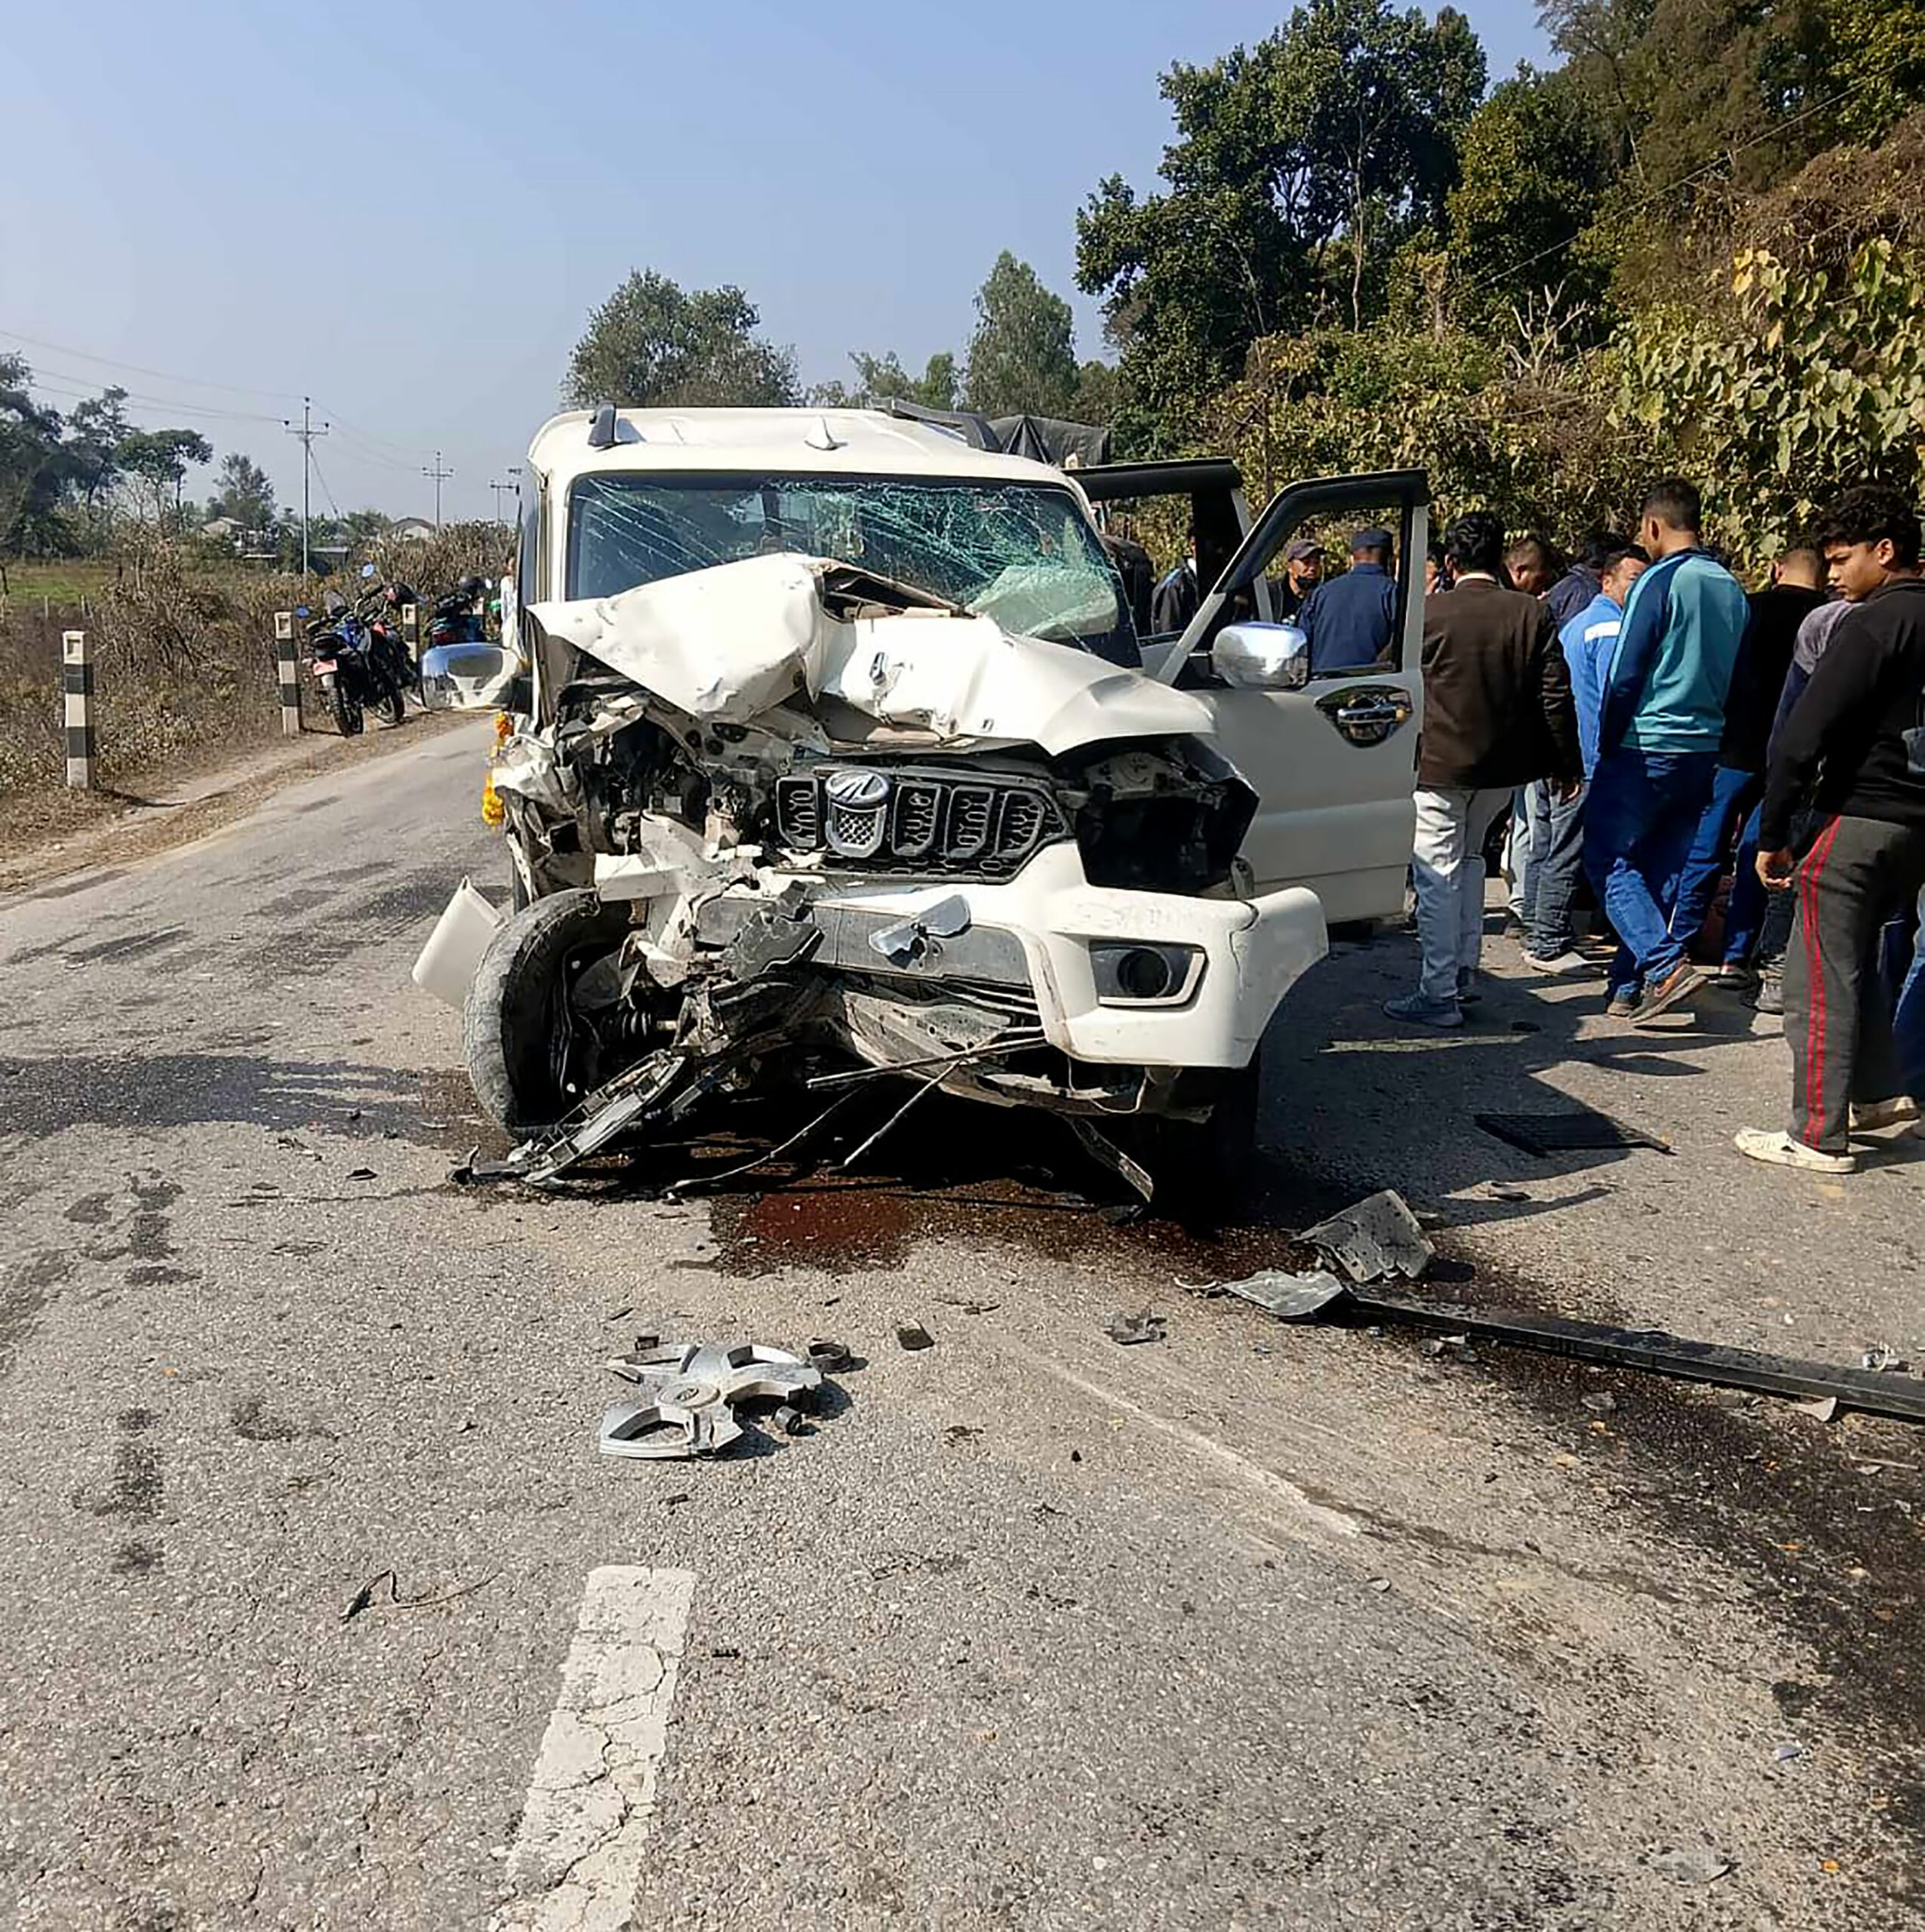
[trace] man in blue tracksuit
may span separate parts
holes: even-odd
[[[1611,974],[1612,1007],[1641,1026],[1687,998],[1704,980],[1669,927],[1678,881],[1709,795],[1725,722],[1725,703],[1750,612],[1742,586],[1702,547],[1699,492],[1683,479],[1668,478],[1653,487],[1643,507],[1641,536],[1653,562],[1632,589],[1606,680],[1600,722],[1598,758],[1586,808],[1585,867],[1622,944]]]

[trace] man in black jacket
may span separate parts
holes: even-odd
[[[1455,587],[1428,599],[1425,609],[1424,714],[1418,766],[1414,863],[1422,973],[1418,991],[1385,1004],[1392,1018],[1444,1029],[1462,1025],[1460,999],[1478,962],[1486,875],[1481,851],[1486,832],[1517,786],[1550,777],[1561,795],[1573,795],[1582,783],[1582,752],[1568,671],[1549,609],[1539,600],[1503,586],[1504,526],[1495,513],[1482,510],[1463,516],[1446,532],[1445,549]]]
[[[1854,605],[1784,726],[1771,757],[1760,815],[1757,872],[1768,888],[1797,891],[1797,919],[1785,971],[1785,1029],[1795,1072],[1788,1133],[1744,1128],[1735,1137],[1739,1151],[1760,1161],[1828,1174],[1853,1170],[1849,1133],[1916,1121],[1919,1107],[1901,1091],[1889,1003],[1879,980],[1878,934],[1925,887],[1925,582],[1920,575],[1920,525],[1917,509],[1896,491],[1869,485],[1847,492],[1819,531],[1832,584]],[[1808,788],[1815,792],[1818,829],[1801,861],[1789,847],[1793,811]]]

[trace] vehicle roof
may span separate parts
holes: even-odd
[[[1026,458],[979,451],[940,427],[869,410],[781,408],[625,409],[617,413],[617,443],[606,449],[590,448],[587,438],[595,412],[579,410],[558,414],[543,424],[529,446],[528,465],[546,478],[606,472],[767,470],[777,473],[875,475],[999,480],[1062,488],[1071,479],[1050,466]]]

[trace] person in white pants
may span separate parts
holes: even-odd
[[[1562,795],[1581,783],[1582,758],[1568,669],[1548,607],[1502,584],[1505,528],[1495,513],[1479,510],[1459,519],[1445,534],[1446,556],[1456,575],[1453,589],[1428,600],[1425,608],[1424,720],[1418,763],[1413,858],[1422,975],[1416,992],[1386,1002],[1385,1011],[1395,1020],[1441,1028],[1459,1027],[1481,953],[1485,878],[1483,844],[1493,820],[1518,786],[1548,777]]]

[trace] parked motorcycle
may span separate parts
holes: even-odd
[[[392,727],[402,721],[405,691],[416,679],[395,621],[386,612],[389,601],[384,588],[377,586],[353,605],[337,591],[330,590],[324,595],[323,614],[308,626],[308,663],[344,737],[358,734],[364,730],[364,711],[372,709],[379,721]],[[362,568],[364,581],[374,579],[372,565]]]
[[[436,601],[432,609],[425,640],[427,648],[485,641],[484,619],[481,606],[486,586],[482,578],[470,575]]]

